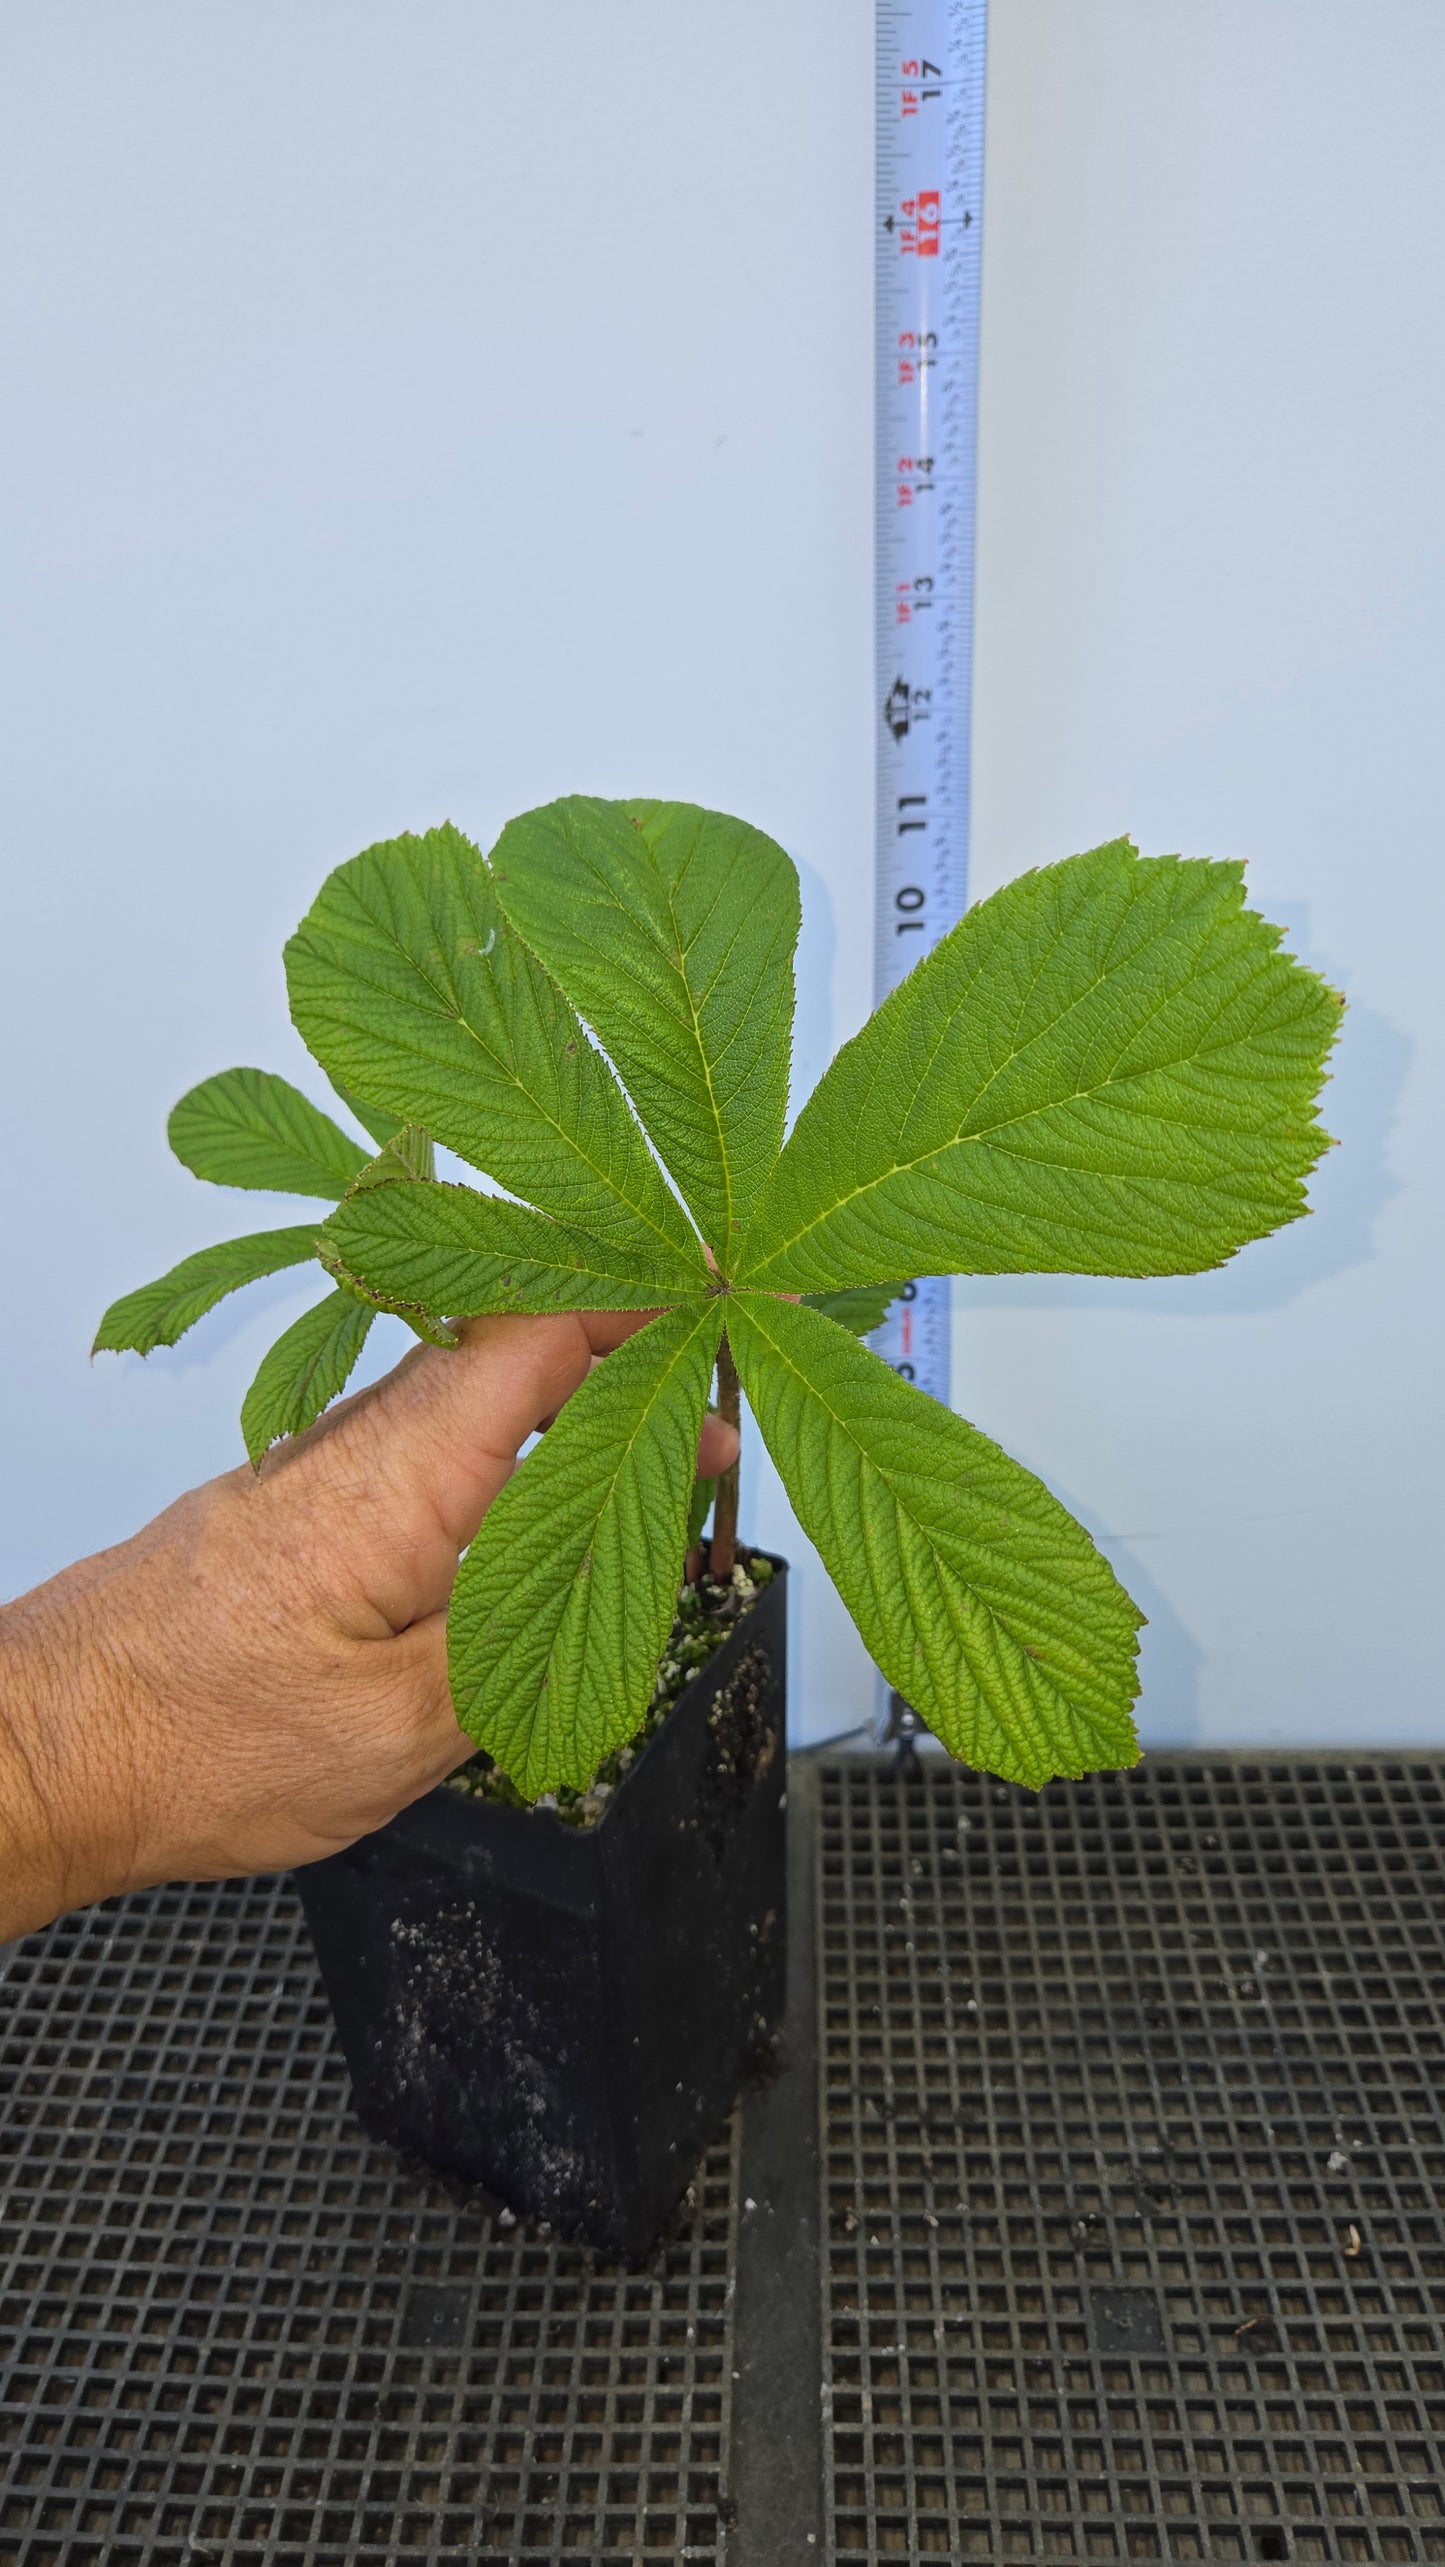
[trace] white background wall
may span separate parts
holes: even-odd
[[[25,0],[0,15],[5,653],[3,1068],[7,1092],[0,1591],[14,1592],[238,1456],[238,1400],[269,1338],[308,1298],[280,1277],[150,1362],[85,1358],[98,1309],[193,1246],[296,1210],[201,1189],[165,1152],[167,1106],[208,1070],[254,1059],[322,1092],[285,1020],[278,947],[330,865],[373,837],[450,815],[485,841],[509,812],[566,789],[671,791],[742,810],[785,840],[805,872],[800,1073],[808,1085],[869,1001],[872,17],[862,0],[734,0],[727,10],[568,0],[539,15],[459,0],[133,0],[126,9]],[[994,0],[988,167],[975,888],[1128,827],[1144,848],[1249,856],[1256,898],[1352,997],[1315,1217],[1219,1276],[1160,1286],[1018,1281],[960,1287],[959,1403],[1051,1481],[1094,1529],[1149,1612],[1144,1730],[1156,1742],[1426,1740],[1437,1734],[1433,1599],[1439,1547],[1440,812],[1445,17],[1434,0]],[[847,1728],[872,1702],[861,1654],[815,1567],[805,1571],[800,1687],[807,1734]],[[763,1534],[796,1550],[777,1491],[757,1464]]]

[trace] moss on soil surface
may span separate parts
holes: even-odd
[[[659,1667],[651,1703],[640,1731],[631,1743],[607,1757],[584,1790],[563,1787],[534,1804],[569,1824],[587,1826],[599,1819],[610,1795],[696,1673],[706,1665],[774,1574],[771,1563],[759,1555],[742,1555],[728,1584],[717,1583],[706,1571],[698,1582],[680,1587],[677,1614]],[[449,1787],[470,1796],[521,1809],[533,1807],[481,1749],[449,1778]]]

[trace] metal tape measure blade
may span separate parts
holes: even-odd
[[[881,1004],[965,911],[968,869],[986,0],[881,0],[878,13],[876,304],[876,666],[879,703],[876,839],[875,1002]],[[951,1396],[950,1286],[946,1277],[912,1281],[869,1342],[900,1374],[947,1404]],[[894,1696],[886,1722],[892,1734],[916,1723]]]

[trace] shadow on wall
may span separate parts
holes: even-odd
[[[1205,1654],[1128,1538],[1112,1536],[1077,1490],[1046,1465],[1041,1474],[1050,1492],[1086,1530],[1146,1619],[1140,1636],[1138,1697],[1133,1716],[1145,1736],[1145,1752],[1187,1748],[1201,1743],[1203,1728],[1199,1697]]]
[[[1134,1717],[1147,1734],[1146,1751],[1189,1748],[1201,1743],[1202,1725],[1199,1697],[1205,1655],[1134,1550],[1114,1558],[1124,1548],[1101,1536],[1099,1545],[1148,1619],[1139,1644],[1140,1693]]]

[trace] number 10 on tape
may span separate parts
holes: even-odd
[[[877,754],[875,999],[880,1004],[964,912],[968,868],[986,0],[878,0],[875,385]],[[951,1389],[950,1286],[937,1277],[911,1279],[870,1342],[901,1375],[947,1403]],[[880,1733],[899,1737],[923,1726],[906,1704],[882,1687]]]
[[[877,759],[875,998],[880,1003],[963,913],[967,884],[986,0],[880,0],[878,13],[876,295],[876,585]],[[949,1287],[946,1279],[913,1279],[871,1342],[899,1372],[941,1400],[950,1397]]]

